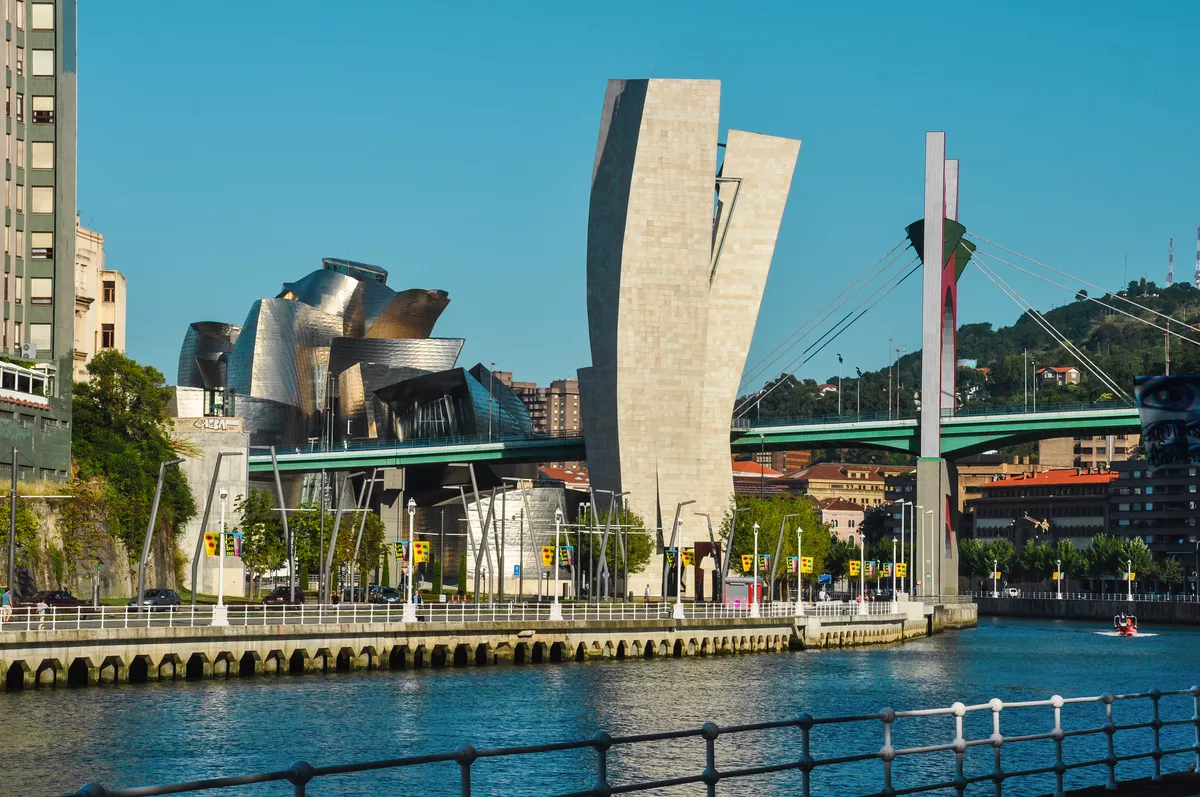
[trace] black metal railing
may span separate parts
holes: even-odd
[[[557,743],[483,749],[464,744],[453,751],[370,762],[317,767],[301,761],[284,770],[164,785],[111,790],[92,782],[68,797],[145,797],[207,791],[274,782],[289,784],[294,797],[304,797],[311,782],[324,778],[447,764],[457,765],[460,794],[473,795],[472,779],[480,762],[570,752],[591,752],[594,776],[578,768],[556,780],[560,786],[575,778],[578,788],[558,793],[564,797],[580,797],[645,792],[689,785],[703,785],[706,794],[715,796],[718,783],[786,774],[785,790],[810,797],[817,776],[831,771],[837,779],[821,783],[822,793],[896,795],[952,790],[961,797],[972,784],[991,784],[993,793],[1000,797],[1008,780],[1046,777],[1057,796],[1065,793],[1067,772],[1098,768],[1109,790],[1132,777],[1162,780],[1164,759],[1176,760],[1179,772],[1200,766],[1200,686],[1185,690],[1142,693],[1010,702],[994,699],[985,703],[909,711],[886,708],[875,714],[821,718],[805,714],[789,720],[720,726],[710,722],[694,729],[614,737],[602,731],[588,738]],[[610,755],[618,750],[653,757],[655,776],[642,780],[610,764]],[[762,736],[778,731],[799,732],[798,755],[759,763],[747,761],[746,751],[788,751],[798,746]],[[919,744],[898,746],[897,732],[909,733],[921,718],[947,718],[953,722],[914,735]],[[1064,723],[1064,709],[1079,709],[1083,721],[1091,705],[1103,723],[1090,727]],[[666,757],[656,743],[702,740],[702,766],[696,748],[672,749]],[[733,739],[722,752],[734,760],[730,768],[718,768],[718,741]],[[814,734],[828,751],[839,745],[841,754],[816,757]],[[899,762],[921,758],[918,767],[900,778]],[[1007,736],[1002,731],[1002,717],[1021,712]],[[1128,720],[1118,725],[1114,705],[1129,705]],[[1142,771],[1118,772],[1118,765],[1150,762]],[[361,785],[354,793],[385,793],[375,782]],[[1002,751],[1021,744],[1006,770]],[[1170,714],[1164,719],[1160,704],[1164,698],[1192,698],[1169,701]],[[660,774],[668,764],[678,767],[680,774],[663,778]],[[1189,726],[1194,730],[1164,739],[1164,734]]]

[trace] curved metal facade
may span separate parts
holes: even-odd
[[[222,385],[206,384],[205,375],[212,381],[214,372],[223,376],[225,369],[225,356],[232,352],[240,331],[238,326],[221,322],[193,322],[188,328],[181,348],[178,367],[177,384],[185,387],[214,388]]]
[[[437,338],[418,339],[408,338],[387,339],[339,337],[332,342],[329,364],[331,373],[337,376],[356,363],[366,363],[415,369],[421,372],[436,372],[454,368],[465,341],[461,339]]]

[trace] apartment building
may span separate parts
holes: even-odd
[[[81,226],[77,217],[74,343],[74,381],[79,382],[88,380],[86,366],[98,352],[104,349],[116,349],[124,354],[126,343],[126,280],[123,273],[105,268],[104,235]]]

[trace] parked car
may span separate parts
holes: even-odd
[[[143,591],[141,605],[151,607],[168,609],[171,607],[181,606],[182,602],[178,594],[173,590],[156,588]],[[138,598],[131,598],[128,605],[133,606],[139,606]]]
[[[286,586],[280,586],[273,590],[263,598],[262,603],[265,605],[297,605],[305,603],[305,595],[298,587],[295,591],[295,595],[294,600],[292,600],[290,587]]]
[[[1008,587],[1003,590],[1002,595],[1003,597],[1012,598],[1016,598],[1021,596],[1021,591],[1017,588],[1012,587]]]
[[[404,602],[404,596],[397,587],[386,586],[373,591],[369,602],[379,604],[398,604]]]
[[[85,605],[84,601],[80,600],[64,590],[46,590],[35,593],[27,599],[20,600],[20,605],[34,607],[43,602],[52,608],[75,608]]]

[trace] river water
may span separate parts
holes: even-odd
[[[298,760],[329,764],[447,751],[467,741],[479,748],[583,738],[603,729],[614,735],[696,727],[708,719],[723,725],[790,718],[806,711],[818,717],[947,706],[957,700],[978,704],[994,697],[1011,700],[1187,688],[1200,682],[1200,630],[1187,628],[1144,629],[1158,635],[1124,640],[1101,635],[1105,626],[1086,623],[984,619],[979,628],[888,647],[703,658],[384,672],[0,693],[3,741],[0,745],[0,796],[59,795],[95,779],[112,788],[281,769]],[[574,752],[475,765],[475,794],[550,794],[589,788],[595,753]],[[310,784],[309,795],[457,794],[457,766],[449,764],[392,774],[324,779]],[[609,754],[615,781],[696,773],[703,768],[703,742],[692,739]],[[796,759],[799,755],[799,732],[791,729],[736,741],[718,739],[719,768]],[[879,749],[882,726],[873,722],[855,726],[824,726],[813,730],[814,756],[823,757]],[[846,795],[879,790],[881,763],[871,761],[856,768],[814,772],[814,795]],[[952,741],[952,718],[899,720],[896,745]],[[898,785],[952,773],[953,754],[897,761]],[[721,783],[721,794],[796,794],[797,775]],[[1053,727],[1049,708],[1003,712],[1003,733],[1043,732]],[[1050,742],[1005,747],[1005,769],[1050,763]],[[1103,755],[1103,738],[1068,740],[1067,760],[1090,760]],[[1102,706],[1064,708],[1064,726],[1099,726]],[[217,792],[221,796],[291,794],[287,783]],[[1051,792],[1051,780],[1006,784],[1005,795]],[[1190,698],[1163,699],[1164,718],[1190,716]],[[1191,744],[1195,732],[1185,728],[1164,730],[1164,748]],[[987,736],[992,717],[985,712],[969,717],[967,737]],[[992,750],[983,748],[969,752],[968,763],[977,773],[990,769]],[[1117,703],[1117,723],[1148,718],[1148,709]],[[1069,777],[1077,785],[1101,782],[1100,768]],[[1148,763],[1121,764],[1122,772],[1148,772]],[[1189,761],[1177,756],[1164,770],[1181,770]],[[699,786],[658,793],[703,794]]]

